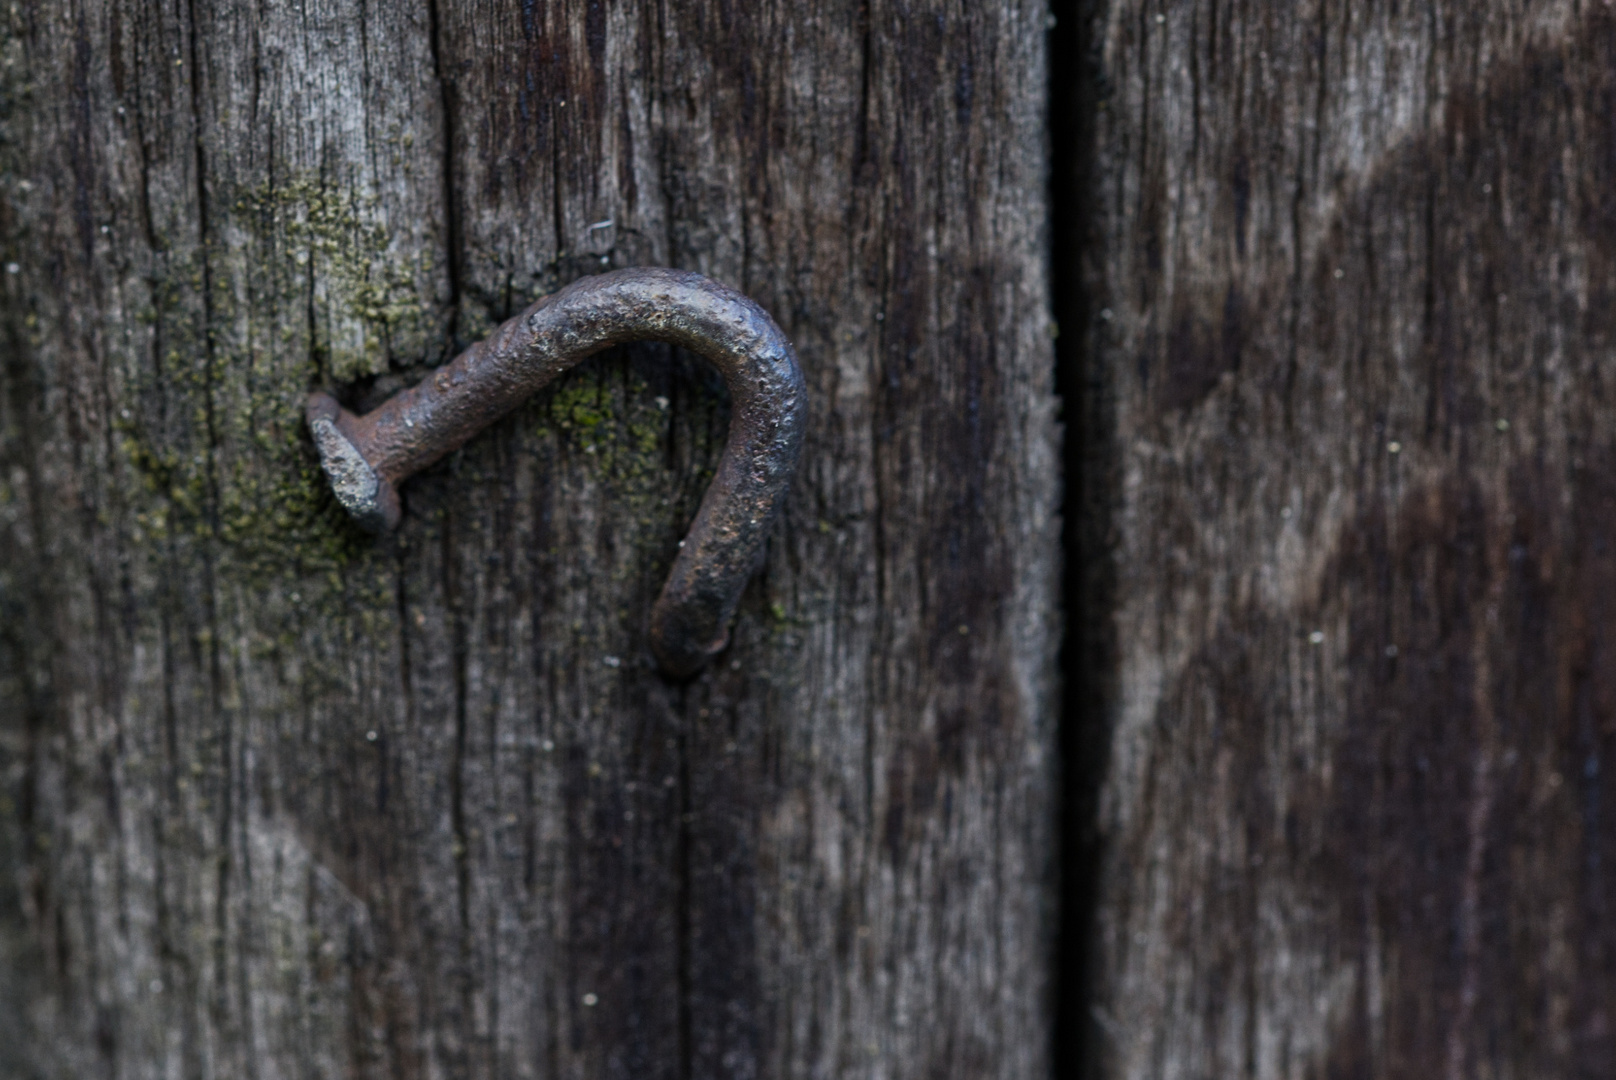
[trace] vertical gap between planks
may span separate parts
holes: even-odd
[[[1098,1075],[1106,1034],[1090,1010],[1094,925],[1101,851],[1097,819],[1098,797],[1108,755],[1109,724],[1114,696],[1113,569],[1108,547],[1115,481],[1108,391],[1097,340],[1090,333],[1090,304],[1084,270],[1088,249],[1096,111],[1101,99],[1092,29],[1102,12],[1103,0],[1055,0],[1050,9],[1047,104],[1050,145],[1051,289],[1055,329],[1056,387],[1063,419],[1062,578],[1063,637],[1059,670],[1063,673],[1059,737],[1061,772],[1058,918],[1052,1030],[1054,1072],[1062,1080]]]

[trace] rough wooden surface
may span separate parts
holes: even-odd
[[[258,3],[75,0],[7,6],[0,21],[0,324],[5,329],[0,454],[0,1075],[26,1077],[1035,1077],[1047,1069],[1057,485],[1044,237],[1043,6],[1037,3]],[[721,663],[686,687],[660,680],[645,649],[644,617],[718,452],[726,419],[720,388],[698,363],[654,345],[606,356],[415,482],[397,541],[372,546],[326,495],[299,413],[307,389],[330,382],[360,405],[378,400],[534,297],[584,273],[642,262],[692,268],[734,284],[768,307],[794,341],[810,381],[812,424],[797,487]]]
[[[1099,91],[1088,280],[1096,406],[1112,426],[1109,497],[1117,659],[1091,1019],[1098,1075],[1121,1078],[1608,1077],[1616,1053],[1616,802],[1607,786],[1616,749],[1616,441],[1616,19],[1609,4],[1209,0],[1191,3],[1114,2],[1093,17]]]

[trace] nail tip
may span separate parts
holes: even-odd
[[[692,635],[676,633],[663,624],[667,616],[665,612],[653,611],[652,651],[664,676],[674,681],[685,681],[696,676],[721,652],[729,645],[728,629],[722,630],[717,639],[704,646],[691,646]]]

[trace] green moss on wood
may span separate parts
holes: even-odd
[[[386,370],[391,344],[420,335],[426,312],[414,286],[424,269],[419,261],[400,257],[375,214],[375,201],[296,177],[291,182],[244,191],[227,208],[213,235],[232,238],[198,249],[168,252],[150,283],[149,304],[135,308],[130,322],[157,345],[154,361],[128,371],[126,400],[115,423],[119,449],[137,482],[132,494],[135,537],[155,543],[186,536],[222,541],[234,573],[252,581],[354,566],[373,546],[333,502],[303,427],[303,399],[312,383],[347,380]]]
[[[252,229],[290,262],[291,277],[305,283],[314,319],[314,340],[310,343],[332,381],[343,382],[385,371],[389,352],[406,348],[406,337],[419,347],[425,311],[417,293],[417,282],[426,275],[425,254],[413,260],[399,256],[387,228],[376,219],[378,200],[304,178],[243,192],[234,207]]]

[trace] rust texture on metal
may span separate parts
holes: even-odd
[[[541,300],[414,386],[360,417],[345,409],[328,392],[311,393],[306,407],[310,429],[337,498],[359,522],[378,533],[396,527],[401,517],[398,483],[457,448],[584,358],[610,346],[640,340],[662,340],[689,349],[713,363],[728,384],[732,411],[725,451],[651,614],[651,647],[665,673],[680,678],[692,675],[727,644],[729,623],[784,498],[799,455],[805,418],[805,386],[792,347],[768,313],[737,291],[692,272],[636,267],[582,279]]]

